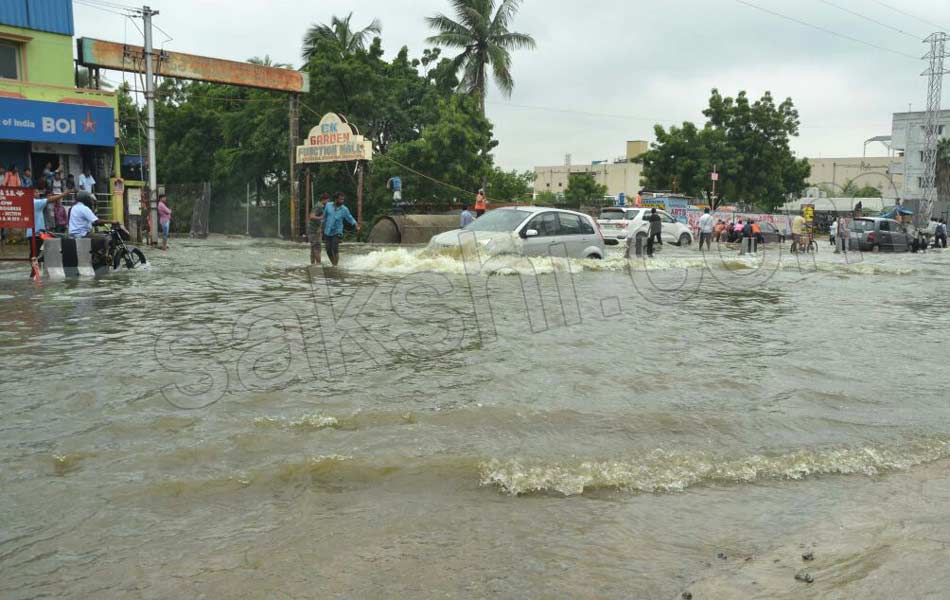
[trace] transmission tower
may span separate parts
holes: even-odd
[[[939,121],[941,106],[943,75],[949,72],[945,67],[944,59],[950,57],[947,50],[948,34],[938,31],[923,41],[930,44],[930,51],[922,58],[929,61],[928,69],[922,74],[929,77],[928,96],[925,130],[923,193],[922,201],[915,215],[917,227],[927,227],[931,218],[933,205],[936,198],[936,167],[939,132]]]

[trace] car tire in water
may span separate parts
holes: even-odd
[[[683,233],[680,237],[677,245],[681,247],[690,246],[692,242],[692,238],[689,234]]]

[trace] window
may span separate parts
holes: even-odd
[[[467,230],[476,231],[511,232],[517,230],[518,225],[530,214],[527,211],[505,208],[490,211],[475,221],[466,228]]]
[[[20,79],[20,45],[6,40],[0,40],[0,78],[11,79]]]
[[[919,154],[921,163],[925,161],[924,151],[920,151]]]
[[[887,232],[891,231],[891,225],[889,221],[883,220],[881,221],[880,222],[879,229],[882,231],[887,231]]]
[[[944,125],[939,125],[938,128],[938,135],[943,135],[944,131]]]
[[[591,235],[595,234],[594,228],[589,219],[585,218],[580,218],[581,228],[581,233],[587,235]]]
[[[627,213],[626,219],[630,221],[632,221],[636,219],[640,211],[638,210],[628,210]]]
[[[662,213],[659,213],[662,219],[662,222],[667,223],[676,223],[677,221],[672,217],[668,214],[664,212],[660,212]]]
[[[558,213],[558,217],[560,222],[560,235],[579,235],[582,233],[581,220],[579,216],[577,215],[566,213]]]
[[[559,227],[557,213],[553,212],[545,212],[533,218],[528,224],[526,229],[535,229],[538,233],[538,237],[545,237],[558,235]]]
[[[917,186],[919,188],[923,188],[924,186],[924,178],[922,177],[918,177],[918,181]]]

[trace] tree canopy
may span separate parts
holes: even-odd
[[[342,114],[373,144],[375,159],[367,166],[363,219],[369,221],[392,207],[392,195],[385,182],[395,175],[403,179],[403,198],[417,203],[443,205],[471,200],[486,180],[490,199],[500,202],[529,197],[529,175],[497,170],[490,151],[497,145],[490,122],[484,117],[479,99],[459,92],[458,67],[437,48],[426,48],[416,58],[404,47],[386,56],[378,22],[354,32],[349,16],[311,27],[301,42],[306,62],[301,68],[310,75],[310,91],[301,97],[300,134],[305,136],[327,111]],[[212,226],[222,221],[217,216],[237,213],[249,187],[261,203],[273,202],[278,182],[286,193],[288,182],[288,97],[285,93],[233,86],[166,79],[157,88],[158,158],[159,180],[166,184],[212,182]],[[128,86],[119,89],[119,114],[125,152],[135,154],[144,152],[144,109],[133,101]],[[356,178],[353,163],[310,165],[314,193],[343,191],[351,198],[355,196]],[[274,64],[269,57],[248,59],[259,64]]]
[[[636,160],[644,165],[643,175],[647,187],[655,189],[669,189],[675,184],[678,191],[690,196],[710,198],[714,208],[725,202],[757,206],[765,210],[771,210],[785,202],[788,197],[800,194],[805,189],[810,170],[807,160],[796,158],[790,147],[790,139],[799,135],[799,116],[790,97],[777,105],[769,91],[753,103],[743,90],[735,97],[723,97],[717,89],[713,89],[707,107],[704,111],[707,121],[701,129],[689,122],[666,129],[660,125],[655,126],[656,140],[649,151]],[[719,175],[714,196],[711,174],[715,168]]]
[[[603,201],[604,197],[607,193],[607,187],[597,183],[593,175],[589,173],[573,173],[569,175],[569,182],[564,194],[564,201],[566,205],[575,208],[580,208],[581,206],[600,205]]]

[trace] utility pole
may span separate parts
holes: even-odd
[[[280,184],[278,180],[277,185],[277,237],[281,238],[280,209]]]
[[[152,17],[160,13],[144,5],[141,11],[144,24],[144,46],[146,73],[145,78],[145,93],[147,108],[147,140],[148,152],[149,192],[148,196],[150,211],[150,242],[155,245],[158,239],[157,184],[157,166],[155,120],[155,99],[152,31]]]
[[[290,188],[289,192],[290,228],[290,240],[299,240],[299,235],[297,215],[297,205],[299,197],[299,188],[297,175],[296,150],[299,140],[299,94],[290,94],[289,105],[289,165],[288,176]]]
[[[937,196],[936,178],[937,149],[939,134],[939,120],[941,105],[943,76],[949,72],[944,65],[944,60],[950,56],[947,51],[948,33],[936,32],[923,41],[930,45],[930,50],[923,58],[928,61],[928,69],[921,75],[928,76],[928,98],[925,129],[924,166],[922,197],[914,218],[915,225],[919,228],[927,227],[931,219],[933,206]]]
[[[246,235],[249,236],[249,217],[250,201],[250,197],[249,182],[246,185]]]

